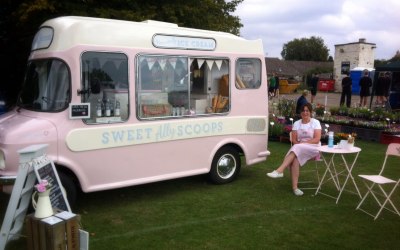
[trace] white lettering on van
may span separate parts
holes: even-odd
[[[189,136],[194,134],[199,135],[218,134],[216,133],[222,132],[223,128],[223,123],[221,122],[213,122],[211,123],[195,124],[179,125],[177,128],[177,136],[180,137]]]
[[[162,140],[163,139],[168,138],[173,139],[175,134],[175,129],[170,126],[170,124],[163,124],[165,125],[160,125],[158,131],[155,136],[155,140],[158,141]]]
[[[176,36],[172,35],[168,35],[156,34],[153,38],[153,43],[155,47],[166,48],[182,48],[186,49],[209,50],[215,50],[216,46],[216,42],[213,38],[195,37]]]
[[[109,132],[103,132],[102,134],[102,138],[101,142],[104,144],[115,143],[123,143],[126,141],[139,141],[145,139],[150,139],[151,137],[151,133],[152,129],[150,128],[144,128],[146,129],[126,130],[116,130]]]
[[[214,134],[217,134],[223,130],[223,122],[210,122],[212,123],[192,124],[181,125],[175,126],[171,126],[171,124],[165,124],[159,125],[156,131],[152,133],[153,130],[150,128],[131,130],[115,130],[108,132],[103,132],[102,135],[102,140],[101,140],[103,144],[108,144],[110,143],[115,144],[135,141],[139,142],[144,139],[157,142],[167,140],[178,139],[181,137],[185,137]]]
[[[248,134],[267,134],[267,127],[259,131],[248,131],[247,126],[249,117],[241,117],[225,118],[213,119],[185,120],[166,122],[132,124],[132,125],[115,126],[85,129],[85,128],[72,130],[66,137],[66,142],[69,148],[74,151],[81,151],[105,148],[153,143],[176,140],[190,139],[213,136]],[[90,138],[90,140],[82,140],[83,137]]]

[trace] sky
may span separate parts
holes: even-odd
[[[240,31],[240,35],[247,39],[262,39],[264,47],[264,52],[267,57],[275,57],[280,58],[283,45],[297,38],[321,37],[329,50],[329,55],[334,56],[335,49],[334,45],[358,42],[360,38],[365,38],[367,43],[375,43],[377,47],[375,51],[375,59],[391,59],[400,48],[400,0],[394,0],[245,0],[238,5],[234,15],[239,17],[243,26]]]

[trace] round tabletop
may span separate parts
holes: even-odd
[[[328,145],[324,145],[324,146],[317,147],[319,151],[325,153],[333,153],[344,154],[353,153],[357,153],[361,151],[361,148],[353,146],[351,149],[348,149],[340,148],[336,145],[335,145],[332,147],[328,147]]]

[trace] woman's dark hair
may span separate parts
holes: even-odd
[[[300,111],[303,111],[305,106],[306,107],[308,108],[310,113],[312,113],[313,109],[311,104],[309,103],[305,103],[305,104],[301,106]]]

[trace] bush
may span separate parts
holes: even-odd
[[[278,105],[278,109],[279,115],[286,117],[295,117],[296,113],[296,101],[294,100],[283,98],[279,100]]]

